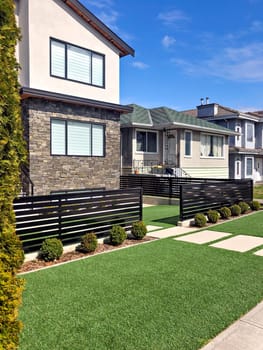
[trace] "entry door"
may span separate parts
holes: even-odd
[[[258,181],[262,181],[263,179],[263,158],[256,158],[255,161],[256,178],[255,180]]]
[[[235,162],[235,179],[241,179],[241,161],[238,159],[236,159]]]
[[[167,136],[166,134],[166,162],[169,166],[170,165],[176,166],[176,136],[175,132],[171,133],[170,132]]]

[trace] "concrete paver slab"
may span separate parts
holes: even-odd
[[[254,253],[254,254],[259,256],[263,256],[263,249],[259,250],[255,252]]]
[[[154,231],[155,230],[162,229],[162,228],[158,226],[148,225],[147,226],[147,232]]]
[[[263,238],[261,237],[250,236],[244,235],[239,235],[234,237],[215,243],[210,245],[210,246],[218,248],[222,248],[227,250],[231,250],[241,252],[245,252],[250,250],[258,246],[263,245]]]
[[[194,230],[192,228],[188,228],[177,226],[175,227],[173,227],[165,229],[158,231],[152,232],[151,231],[149,235],[156,238],[164,238],[176,236],[191,232]]]
[[[207,230],[206,230],[188,235],[181,237],[175,238],[175,240],[178,240],[192,243],[201,244],[202,244],[214,241],[231,235],[230,233],[219,232]]]

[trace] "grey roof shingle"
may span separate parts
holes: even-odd
[[[233,131],[218,125],[199,118],[188,115],[166,107],[163,107],[148,109],[134,104],[130,107],[133,107],[133,112],[126,114],[121,114],[121,126],[138,126],[151,127],[154,129],[167,128],[171,127],[184,128],[199,130],[203,130],[225,134],[233,134]]]

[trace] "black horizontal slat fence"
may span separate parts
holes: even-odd
[[[197,212],[205,213],[210,209],[218,209],[224,206],[229,206],[240,201],[250,202],[253,198],[253,181],[249,179],[241,180],[228,179],[196,178],[190,178],[168,177],[149,175],[122,175],[120,180],[121,188],[142,187],[144,195],[149,195],[180,199],[180,220],[192,219]]]
[[[132,223],[142,219],[142,188],[131,188],[123,190],[101,191],[76,193],[58,194],[43,196],[20,197],[14,201],[14,208],[16,216],[16,232],[22,242],[24,251],[31,251],[39,249],[44,239],[53,237],[61,239],[64,244],[78,242],[82,235],[89,232],[93,232],[98,236],[103,236],[108,234],[113,224],[117,224],[122,226],[127,230],[131,228]]]
[[[180,186],[180,220],[192,219],[196,213],[206,213],[210,209],[219,209],[224,206],[230,206],[241,201],[250,202],[253,198],[253,180],[228,180],[230,181],[193,184],[184,184]]]

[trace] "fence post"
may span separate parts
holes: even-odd
[[[179,185],[180,189],[180,198],[179,196],[180,202],[180,211],[179,218],[180,216],[180,221],[183,221],[183,185],[181,184]]]
[[[62,217],[61,219],[62,214],[62,210],[61,197],[59,197],[58,208],[58,236],[61,241],[62,229]]]
[[[140,203],[139,216],[139,221],[142,221],[143,219],[143,189],[144,188],[140,187],[139,194],[140,198],[139,199]]]

